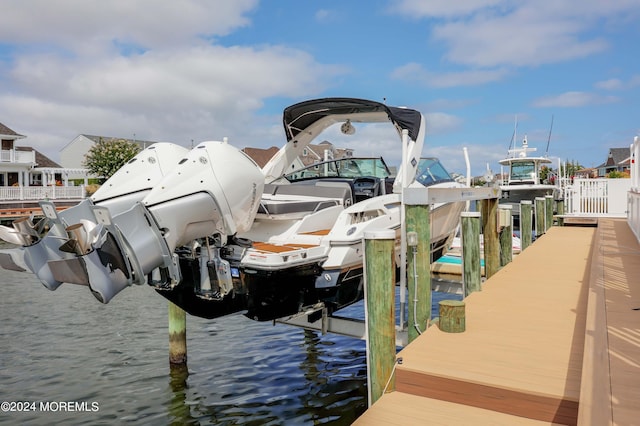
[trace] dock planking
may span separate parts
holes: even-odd
[[[635,402],[640,390],[640,369],[636,360],[640,358],[640,333],[637,326],[640,312],[633,309],[640,302],[640,278],[640,248],[624,220],[602,219],[598,228],[552,228],[519,256],[487,281],[482,290],[466,298],[466,332],[449,334],[432,327],[398,354],[402,361],[395,369],[395,391],[384,395],[357,420],[356,425],[397,424],[622,424],[631,424],[640,417],[640,409]],[[594,300],[592,288],[596,277],[601,277],[601,310],[596,320],[593,312]],[[611,327],[612,321],[619,319],[621,323]]]

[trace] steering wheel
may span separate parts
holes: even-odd
[[[380,195],[380,180],[375,177],[360,177],[353,180],[354,190],[357,195],[363,195],[370,198]]]

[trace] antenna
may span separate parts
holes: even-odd
[[[554,117],[552,113],[552,115],[551,123],[550,127],[547,144],[545,153],[545,157],[549,156],[548,155],[548,152],[550,141],[553,125],[553,121]]]
[[[512,147],[513,144],[515,149],[514,141],[516,140],[517,132],[517,113],[515,116],[514,129],[510,143],[508,149],[508,153],[511,151]]]

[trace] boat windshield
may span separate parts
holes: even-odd
[[[392,175],[382,158],[355,158],[351,157],[319,163],[297,170],[284,176],[288,181],[292,182],[309,179],[326,178],[355,178],[368,176],[369,177],[386,178]]]
[[[427,186],[442,182],[453,181],[453,179],[442,165],[437,158],[421,158],[417,170],[416,180],[423,185]]]
[[[532,161],[521,161],[519,162],[512,162],[510,170],[510,180],[527,181],[531,181],[535,180],[536,173],[535,172],[535,163]]]

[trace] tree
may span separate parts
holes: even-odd
[[[98,142],[91,147],[89,151],[85,156],[84,165],[92,174],[101,177],[103,183],[110,177],[140,151],[140,147],[136,144],[122,139],[104,139],[100,138]]]

